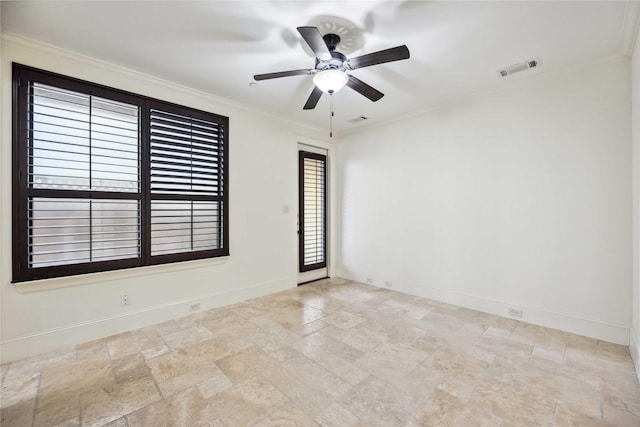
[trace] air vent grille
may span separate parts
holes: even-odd
[[[498,75],[501,77],[506,77],[513,74],[533,68],[538,66],[539,63],[538,60],[531,60],[511,65],[507,67],[497,70]]]
[[[358,117],[348,120],[349,123],[355,124],[369,119],[368,117],[364,116],[358,116]]]

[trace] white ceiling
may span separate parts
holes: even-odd
[[[346,35],[347,43],[337,48],[349,57],[406,44],[411,52],[411,59],[355,70],[350,73],[386,94],[375,104],[347,87],[334,96],[335,115],[334,128],[338,134],[428,109],[449,100],[525,77],[617,55],[628,55],[638,24],[638,3],[627,1],[513,1],[507,2],[485,1],[453,2],[419,1],[262,1],[137,2],[113,2],[5,1],[1,3],[2,28],[4,32],[40,41],[213,94],[239,104],[321,129],[328,128],[329,97],[324,95],[315,110],[302,111],[303,106],[313,86],[311,76],[299,76],[263,81],[256,87],[250,87],[254,74],[314,67],[314,57],[296,30],[296,26],[318,25],[323,33],[332,26]],[[496,69],[533,58],[539,59],[540,67],[502,80],[497,76]],[[355,125],[347,121],[361,115],[371,119]]]

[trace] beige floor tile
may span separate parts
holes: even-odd
[[[611,406],[607,404],[603,404],[603,413],[604,421],[608,424],[613,426],[628,427],[634,426],[635,427],[640,426],[640,416]]]
[[[112,361],[112,366],[116,382],[122,382],[140,378],[150,376],[151,372],[144,359],[141,354],[137,353]]]
[[[33,399],[21,401],[12,405],[6,406],[0,409],[0,425],[3,427],[19,427],[32,426],[36,401],[35,398]]]
[[[622,377],[616,378],[615,376],[605,377],[602,378],[602,391],[604,403],[612,406],[635,414],[640,416],[640,385],[634,376],[629,375],[628,377]]]
[[[549,360],[561,364],[564,362],[564,358],[565,350],[551,350],[546,348],[540,347],[534,347],[533,354],[532,352],[532,357],[536,358]]]
[[[469,402],[474,406],[487,411],[494,416],[504,420],[507,425],[552,425],[555,405],[554,401],[548,397],[536,395],[527,390],[522,389],[516,386],[487,377],[475,390]]]
[[[181,328],[178,323],[174,320],[167,321],[141,328],[133,332],[154,332],[161,336],[173,333],[181,330]]]
[[[193,388],[188,388],[175,395],[168,399],[159,400],[125,416],[129,427],[148,427],[199,426],[213,420],[217,420],[218,416],[214,410],[212,402],[204,398],[198,390]]]
[[[532,346],[560,352],[564,352],[567,344],[568,337],[566,333],[556,330],[536,325],[521,322],[512,332],[509,338],[511,340]]]
[[[422,323],[427,330],[432,329],[444,330],[449,331],[456,331],[460,329],[464,326],[466,322],[457,317],[451,313],[441,313],[437,311],[432,311],[430,314],[422,319]]]
[[[560,375],[551,376],[545,371],[533,369],[528,363],[521,368],[510,371],[504,371],[492,377],[502,382],[511,384],[520,389],[528,392],[535,396],[542,396],[553,401],[574,412],[598,419],[601,415],[600,404],[602,400],[602,394],[598,388],[578,380]]]
[[[174,350],[180,348],[186,347],[190,345],[209,340],[209,339],[213,338],[213,334],[205,326],[197,325],[162,335],[162,338],[169,347]]]
[[[172,350],[165,344],[163,344],[149,349],[143,350],[142,349],[141,354],[144,358],[146,360],[152,359],[170,352]]]
[[[110,358],[106,340],[102,339],[83,344],[78,345],[76,348],[76,360],[80,361],[89,359],[94,360],[98,359],[109,360]]]
[[[161,382],[157,382],[157,386],[162,394],[162,396],[166,398],[175,394],[189,387],[197,385],[213,377],[215,377],[221,374],[221,372],[217,366],[211,362],[187,371]]]
[[[367,424],[349,411],[339,403],[335,402],[321,413],[315,418],[319,425],[323,427],[367,427]]]
[[[270,319],[289,329],[293,329],[302,325],[322,319],[325,315],[321,310],[305,305],[303,307],[284,312],[273,312],[267,316]]]
[[[302,354],[315,360],[323,358],[324,356],[333,355],[338,356],[346,361],[353,361],[358,358],[364,356],[363,352],[320,331],[300,339],[290,344],[289,346]]]
[[[53,367],[70,363],[76,360],[76,351],[75,347],[66,347],[62,349],[23,359],[10,363],[7,374],[5,375],[15,378],[22,376],[30,376],[34,374]]]
[[[277,367],[278,361],[267,352],[256,346],[252,346],[242,350],[234,354],[218,360],[216,363],[223,373],[234,383],[238,383],[244,381],[260,374],[264,371],[268,371]]]
[[[186,347],[180,350],[194,358],[197,358],[203,360],[215,361],[233,354],[243,349],[250,347],[255,345],[250,340],[242,338],[233,339],[233,338],[216,338],[209,340]]]
[[[282,393],[268,381],[261,378],[252,378],[252,379],[239,383],[228,389],[217,394],[209,400],[213,409],[218,415],[223,423],[228,426],[249,426],[259,421],[278,408],[290,402],[286,396]]]
[[[503,420],[493,414],[486,408],[470,405],[443,390],[438,390],[433,393],[430,399],[422,404],[415,414],[409,426],[413,427],[424,426],[447,426],[464,427],[473,426],[492,427],[502,425]]]
[[[40,426],[56,424],[80,415],[80,395],[90,390],[113,387],[115,380],[110,360],[100,356],[92,359],[84,359],[63,365],[56,366],[43,371],[40,378],[40,383],[34,422],[34,426]]]
[[[289,327],[291,331],[301,337],[317,332],[325,328],[329,325],[321,320],[317,320],[297,326],[293,326]]]
[[[214,319],[203,318],[202,324],[214,334],[217,339],[224,340],[231,339],[236,340],[250,337],[252,335],[261,331],[260,327],[245,318],[235,314],[234,314],[223,317]]]
[[[515,329],[519,322],[516,320],[503,317],[492,314],[480,312],[468,319],[468,323],[473,323],[481,326],[485,328],[493,327],[499,329],[505,330],[511,332]]]
[[[304,356],[299,356],[288,360],[271,369],[266,369],[261,374],[292,400],[298,407],[311,416],[315,416],[327,407],[352,387],[349,383]]]
[[[112,359],[116,359],[145,350],[157,347],[164,343],[159,335],[154,331],[150,331],[146,332],[138,332],[127,335],[121,338],[112,340],[107,343],[109,354]]]
[[[80,414],[80,392],[66,389],[54,394],[40,393],[33,420],[33,425],[36,427],[54,425],[79,416]]]
[[[60,423],[55,425],[55,427],[79,427],[81,426],[80,417],[76,416]]]
[[[555,413],[555,418],[554,425],[559,427],[563,426],[597,427],[609,425],[598,415],[588,415],[574,411],[561,404],[557,406]]]
[[[369,327],[369,321],[353,328],[344,330],[331,325],[323,329],[322,330],[323,334],[328,335],[354,348],[363,352],[368,352],[382,343],[386,341],[386,337],[382,335],[377,331]]]
[[[345,394],[340,398],[339,403],[361,420],[368,426],[400,426],[405,424],[416,408],[416,403],[413,397],[373,376],[370,376],[364,381]],[[372,399],[371,396],[376,396],[376,399]]]
[[[305,427],[315,427],[319,426],[316,422],[303,412],[291,404],[287,404],[273,411],[265,418],[255,424],[254,427],[282,427],[286,426]]]
[[[21,402],[36,398],[40,379],[40,373],[33,373],[30,375],[25,374],[16,375],[16,376],[9,374],[6,379],[2,381],[0,388],[0,408],[12,406]]]
[[[200,383],[196,386],[197,388],[205,399],[208,399],[225,390],[233,386],[233,384],[229,378],[221,372],[220,372],[212,377]]]
[[[519,358],[528,359],[533,352],[533,347],[529,345],[516,342],[511,340],[498,337],[488,336],[481,336],[473,345],[485,351],[491,352],[497,355],[503,355],[515,359]]]
[[[116,420],[121,417],[162,399],[162,398],[152,378],[148,377],[134,380],[113,385],[112,387],[104,387],[85,392],[80,395],[81,417],[83,426],[100,426],[106,423]]]
[[[1,365],[0,366],[0,381],[4,380],[4,377],[7,372],[9,368],[9,363],[5,363]]]
[[[559,375],[560,376],[572,378],[588,384],[592,387],[597,389],[601,389],[601,382],[600,375],[596,372],[589,370],[584,370],[578,369],[566,363],[555,361],[549,359],[539,358],[534,355],[528,360],[527,366],[520,369],[532,369],[546,372],[548,375],[553,376]]]
[[[122,417],[116,420],[115,420],[103,425],[102,427],[129,427],[127,422],[126,417]]]
[[[300,353],[289,347],[281,347],[267,353],[277,361],[280,362],[290,359],[299,355]]]
[[[423,368],[433,375],[442,377],[442,381],[436,386],[440,389],[460,399],[465,400],[469,397],[476,387],[485,376],[487,368],[489,364],[478,359],[462,354],[455,353],[445,350],[439,350],[433,354],[422,364]]]
[[[283,328],[279,331],[261,332],[252,335],[249,340],[256,345],[266,351],[274,351],[298,340],[300,336],[287,329]]]
[[[356,365],[381,378],[395,378],[404,376],[412,370],[421,362],[426,359],[428,355],[407,346],[397,345],[387,343],[383,343],[367,353],[355,361]]]
[[[347,311],[342,310],[334,314],[332,314],[323,318],[323,321],[340,329],[348,329],[354,327],[366,320],[361,317],[351,313]]]
[[[180,349],[146,361],[147,366],[150,368],[152,377],[159,383],[193,370],[202,366],[212,364],[213,362],[209,354],[189,348],[190,349]]]
[[[492,326],[487,328],[483,334],[483,336],[495,337],[499,338],[508,339],[510,336],[512,332],[508,330],[497,328]]]

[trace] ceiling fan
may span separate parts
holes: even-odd
[[[313,81],[315,86],[303,108],[307,110],[315,108],[323,92],[333,94],[346,85],[374,102],[382,98],[384,94],[357,78],[345,72],[378,64],[407,59],[411,56],[406,45],[400,46],[348,59],[345,55],[335,50],[340,42],[340,36],[330,33],[322,36],[317,27],[304,26],[296,28],[316,56],[314,68],[253,75],[256,81],[299,75],[314,75]]]

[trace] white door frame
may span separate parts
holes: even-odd
[[[296,195],[295,198],[295,229],[293,233],[293,240],[295,249],[296,257],[295,263],[297,282],[299,284],[325,277],[335,277],[335,261],[337,253],[337,230],[335,218],[337,218],[336,181],[336,149],[334,144],[296,135],[296,147],[294,160],[296,165],[295,170]],[[315,270],[308,272],[300,273],[298,259],[299,255],[298,244],[298,218],[299,214],[298,209],[299,204],[298,173],[298,155],[299,151],[304,151],[313,152],[326,155],[327,180],[326,184],[327,188],[327,209],[326,213],[327,233],[326,255],[327,261],[327,265],[326,269]]]

